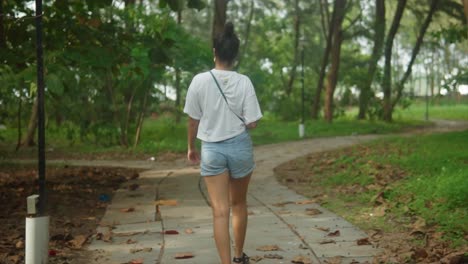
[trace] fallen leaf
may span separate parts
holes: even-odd
[[[266,245],[259,247],[255,250],[260,251],[276,251],[280,250],[279,246],[277,245]]]
[[[126,244],[134,244],[138,242],[132,239],[128,239],[126,242]]]
[[[317,203],[317,200],[313,199],[315,200],[308,200],[296,201],[295,203],[299,205],[310,204]]]
[[[144,259],[142,258],[137,258],[139,259],[130,260],[132,261],[128,262],[128,264],[142,264],[144,263]]]
[[[52,257],[57,255],[57,251],[53,249],[51,249],[48,251],[48,255]]]
[[[417,219],[412,225],[413,230],[422,230],[425,226],[426,228],[426,222],[423,218],[419,217]]]
[[[264,258],[261,256],[256,255],[251,257],[250,256],[250,260],[257,262],[258,262]]]
[[[316,229],[326,232],[329,232],[330,228],[324,227],[316,227]]]
[[[305,210],[307,215],[313,216],[316,215],[321,214],[323,213],[319,210],[315,208],[306,208]]]
[[[136,184],[130,184],[132,185],[128,186],[128,189],[131,191],[133,191],[139,188],[139,185],[135,183]]]
[[[388,208],[384,205],[380,205],[380,206],[375,207],[373,212],[373,216],[381,217],[384,216],[387,209]]]
[[[15,245],[15,246],[17,249],[21,249],[24,248],[25,245],[23,241],[22,240],[18,241]]]
[[[290,262],[297,264],[312,264],[312,262],[310,258],[305,256],[300,255],[295,257],[294,257],[292,261]]]
[[[174,257],[176,259],[185,259],[192,258],[194,257],[193,253],[189,252],[183,252],[181,253],[176,253]]]
[[[415,260],[419,260],[424,259],[428,257],[428,254],[426,250],[422,248],[415,248],[412,250],[414,253],[413,257]]]
[[[130,212],[134,212],[136,210],[132,207],[128,208],[124,208],[120,210],[121,212],[126,213]]]
[[[192,234],[195,232],[190,228],[186,228],[185,231],[186,234]]]
[[[288,204],[292,204],[295,202],[289,201],[285,201],[287,202],[282,202],[273,204],[273,206],[280,207],[282,207]]]
[[[157,200],[156,202],[155,200],[155,205],[168,206],[177,206],[178,203],[177,200]]]
[[[281,210],[276,212],[278,213],[276,214],[290,214],[291,212],[292,211],[285,210]]]
[[[337,230],[336,231],[328,233],[327,236],[330,237],[335,237],[340,236],[340,232],[341,231]]]
[[[266,254],[265,253],[264,258],[269,259],[283,259],[283,256],[282,256],[278,254]]]
[[[248,214],[249,215],[253,215],[256,214],[252,211],[249,211]]]
[[[135,254],[133,253],[142,252],[151,252],[152,250],[152,248],[137,248],[135,249],[130,249],[130,253]]]
[[[77,249],[81,249],[86,242],[88,237],[83,235],[78,235],[73,239],[67,242],[67,244],[70,248]]]
[[[164,234],[172,235],[176,235],[180,233],[176,230],[166,230],[165,232],[164,230]]]
[[[301,249],[310,249],[308,247],[302,244],[300,244],[299,247]]]
[[[357,241],[357,245],[361,246],[362,245],[372,245],[372,243],[370,242],[368,237],[364,238],[362,238],[357,240],[356,243]]]
[[[336,243],[335,240],[331,239],[326,239],[321,241],[320,240],[319,244],[329,244],[334,243],[332,244]]]
[[[342,262],[342,257],[340,256],[334,256],[336,257],[328,258],[329,259],[325,260],[325,263],[330,264],[341,264]]]

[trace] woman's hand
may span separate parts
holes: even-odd
[[[188,160],[193,164],[199,164],[200,162],[200,156],[197,150],[196,149],[190,150],[192,149],[189,149],[187,155]]]
[[[257,127],[257,122],[253,122],[248,124],[245,126],[249,129],[253,129]]]

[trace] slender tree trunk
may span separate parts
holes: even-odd
[[[4,9],[4,0],[0,0],[0,49],[6,47],[6,37],[4,21],[4,17],[6,14],[5,10]]]
[[[224,26],[226,22],[226,12],[227,8],[228,0],[214,0],[214,15],[212,31],[212,39],[214,40],[216,36],[222,32],[224,28]]]
[[[141,133],[143,124],[144,122],[144,118],[147,108],[147,100],[149,93],[150,89],[148,89],[145,93],[142,109],[137,120],[137,127],[135,135],[134,146],[132,147],[136,148],[136,147],[139,143]]]
[[[385,45],[385,61],[383,83],[384,102],[383,109],[383,119],[388,122],[392,121],[392,111],[393,111],[391,102],[392,84],[392,78],[391,74],[392,68],[391,60],[392,56],[393,41],[400,25],[400,23],[406,4],[407,0],[398,0],[398,3],[389,33],[388,33]]]
[[[319,75],[319,79],[317,85],[313,103],[311,115],[312,119],[318,119],[320,106],[321,97],[321,93],[323,89],[324,79],[325,79],[327,64],[328,66],[328,61],[332,44],[332,34],[333,28],[331,24],[332,22],[328,21],[328,31],[325,51],[324,51],[322,59],[320,71]],[[336,18],[336,11],[338,11],[334,9],[332,13],[332,16],[331,21],[334,21]]]
[[[18,151],[21,145],[21,140],[22,134],[21,123],[22,105],[22,96],[20,91],[20,94],[18,102],[17,120],[17,129],[18,133],[17,138],[17,144],[15,150]],[[0,0],[1,1],[3,0]]]
[[[437,9],[438,4],[440,0],[432,0],[429,12],[422,25],[415,45],[413,49],[410,61],[404,74],[402,78],[397,85],[397,94],[391,105],[392,110],[401,98],[403,89],[406,82],[408,78],[411,74],[412,68],[420,49],[423,42],[424,36],[432,20],[432,18]],[[390,118],[391,121],[391,115]]]
[[[180,123],[181,118],[181,114],[179,110],[180,106],[181,89],[180,84],[181,76],[181,71],[179,67],[177,66],[176,65],[175,74],[175,80],[176,98],[175,102],[176,114],[176,123]],[[177,15],[177,21],[178,25],[181,25],[182,21],[182,10],[178,10]]]
[[[368,107],[368,103],[371,95],[371,88],[377,67],[377,64],[382,54],[382,50],[384,41],[385,33],[385,0],[375,0],[376,8],[374,30],[374,45],[371,57],[369,63],[367,78],[365,85],[361,88],[361,92],[359,98],[359,108],[358,119],[365,119]]]
[[[299,62],[299,54],[300,54],[299,50],[300,28],[301,21],[300,20],[300,12],[298,2],[298,0],[295,0],[295,15],[294,30],[295,34],[294,39],[294,55],[292,67],[289,77],[288,83],[286,89],[286,93],[288,97],[290,96],[294,83],[296,75],[297,66]]]
[[[251,0],[250,5],[250,11],[248,20],[246,26],[246,28],[244,36],[244,42],[242,46],[241,52],[239,54],[237,63],[236,67],[238,70],[240,66],[243,58],[244,57],[246,52],[247,52],[248,46],[249,36],[250,38],[251,24],[253,19],[254,13],[254,0]]]
[[[327,39],[328,34],[329,30],[328,27],[330,23],[329,19],[328,0],[319,0],[320,10],[321,17],[322,31],[324,39]]]
[[[466,23],[468,24],[468,0],[462,0],[464,8],[464,11],[466,19]],[[468,32],[467,30],[467,34],[468,36]]]
[[[38,98],[36,97],[33,104],[27,132],[26,136],[23,139],[21,145],[27,146],[31,146],[35,145],[34,139],[36,132],[38,116]]]
[[[336,0],[334,6],[335,11],[336,9],[336,16],[334,21],[332,21],[333,35],[332,45],[331,52],[331,64],[327,79],[326,92],[324,111],[325,118],[327,122],[331,123],[333,118],[333,97],[337,82],[340,62],[341,45],[343,37],[342,27],[342,23],[344,19],[345,14],[346,0]]]

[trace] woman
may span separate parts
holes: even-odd
[[[252,143],[248,130],[256,127],[258,121],[262,116],[253,85],[248,77],[232,70],[239,48],[239,40],[235,33],[233,23],[227,23],[222,33],[213,40],[215,68],[211,71],[198,74],[193,79],[188,90],[184,112],[189,115],[188,130],[188,160],[194,163],[200,162],[200,156],[195,146],[195,136],[202,141],[201,158],[201,175],[204,179],[210,198],[213,215],[213,224],[215,241],[222,264],[231,264],[231,251],[229,227],[230,206],[232,210],[232,222],[235,247],[233,263],[249,263],[249,258],[243,251],[247,225],[247,208],[246,199],[248,186],[254,167]]]

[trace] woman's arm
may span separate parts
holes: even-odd
[[[190,162],[195,163],[199,163],[200,161],[200,156],[196,148],[195,141],[198,130],[199,122],[199,120],[194,119],[190,117],[189,116],[188,123],[188,150],[187,157]]]
[[[245,126],[249,129],[253,129],[257,127],[257,122],[253,122],[248,124]]]

